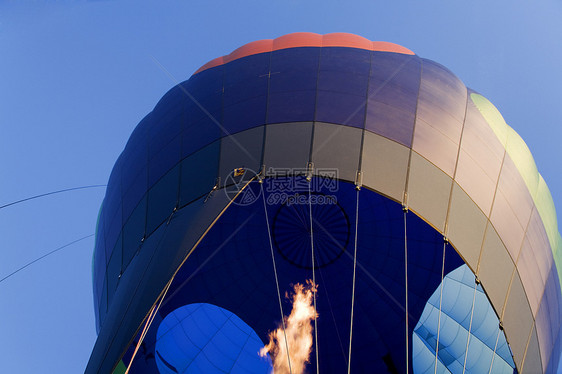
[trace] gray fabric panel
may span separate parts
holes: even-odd
[[[460,250],[460,254],[472,270],[476,271],[485,230],[487,222],[487,219],[481,211],[464,191],[454,182],[448,221],[448,232],[446,233],[454,247]]]
[[[522,363],[529,335],[533,326],[533,317],[518,273],[515,272],[504,313],[503,322],[507,339],[512,351],[516,365],[520,369]]]
[[[362,130],[357,128],[346,126],[316,122],[314,126],[314,134],[312,158],[315,170],[325,168],[338,170],[338,178],[353,182],[355,181],[357,170],[358,170],[362,136]]]
[[[536,329],[533,328],[526,354],[521,373],[542,373],[543,371],[540,355]]]
[[[515,266],[509,254],[492,225],[489,222],[486,234],[479,263],[478,275],[487,294],[498,315],[502,316],[503,307],[506,297],[511,277]]]
[[[409,155],[410,150],[401,144],[370,132],[365,132],[361,168],[363,184],[371,188],[400,202],[403,202]]]
[[[408,206],[441,232],[443,233],[451,187],[452,179],[434,165],[415,152],[412,152],[408,185]]]
[[[221,139],[219,175],[221,179],[221,187],[226,182],[228,175],[232,176],[232,173],[235,168],[246,168],[256,173],[260,171],[261,165],[263,142],[263,138],[264,126],[250,129]]]
[[[266,140],[264,154],[264,162],[267,171],[270,168],[306,168],[310,154],[310,145],[312,137],[312,122],[304,122],[300,123],[288,123],[268,125],[266,129]]]

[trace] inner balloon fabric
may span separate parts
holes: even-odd
[[[412,334],[427,302],[441,282],[444,240],[440,234],[412,212],[404,213],[400,204],[365,188],[358,192],[353,184],[333,179],[314,177],[309,186],[304,177],[296,176],[285,180],[282,188],[279,178],[267,178],[261,184],[256,181],[250,183],[243,203],[236,200],[223,214],[179,270],[135,360],[132,373],[149,373],[158,363],[159,325],[178,309],[189,304],[207,303],[230,312],[250,327],[265,344],[268,340],[268,333],[277,328],[281,319],[279,296],[284,315],[290,314],[291,303],[285,296],[297,282],[303,284],[313,278],[310,233],[310,214],[311,210],[315,258],[314,274],[318,288],[316,296],[318,317],[317,330],[318,346],[313,346],[308,371],[316,372],[315,354],[318,349],[320,373],[339,373],[347,371],[351,310],[355,226],[357,218],[357,258],[351,368],[353,372],[404,372],[406,368],[406,323],[405,225],[407,237],[408,264],[409,366],[411,372]],[[446,246],[445,275],[464,263],[451,246]],[[136,343],[135,339],[122,361],[127,364]],[[222,360],[219,354],[212,360]],[[356,210],[358,194],[360,206]],[[276,282],[280,285],[278,296]],[[274,258],[270,246],[270,234]]]

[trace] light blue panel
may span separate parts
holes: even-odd
[[[413,367],[414,373],[433,373],[435,369],[435,358],[437,342],[438,324],[440,324],[439,333],[437,369],[437,373],[487,373],[492,365],[492,373],[513,373],[514,363],[503,332],[499,332],[499,321],[481,286],[475,284],[475,277],[467,265],[463,265],[445,276],[441,284],[430,297],[414,330],[412,339],[413,349]],[[442,292],[441,311],[440,309],[440,297]]]

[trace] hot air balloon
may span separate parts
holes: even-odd
[[[269,373],[281,357],[295,374],[300,370],[287,333],[293,293],[305,289],[313,296],[308,355],[301,360],[307,373],[340,373],[437,373],[555,372],[560,356],[561,287],[561,244],[552,197],[525,144],[486,97],[468,88],[446,68],[393,43],[373,42],[353,34],[294,33],[276,39],[255,41],[204,65],[186,81],[174,86],[136,127],[112,171],[98,221],[93,270],[97,340],[85,372],[178,373]],[[279,331],[280,351],[262,354],[274,331]]]

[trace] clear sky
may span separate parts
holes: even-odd
[[[150,111],[164,93],[174,85],[188,78],[199,66],[250,41],[281,36],[286,33],[304,31],[320,33],[351,32],[373,40],[389,41],[405,46],[422,57],[434,60],[451,69],[465,84],[489,98],[530,147],[540,171],[550,188],[560,216],[562,212],[562,181],[560,149],[562,134],[562,1],[481,0],[463,1],[438,0],[410,1],[249,0],[84,1],[0,1],[0,188],[0,205],[44,192],[86,185],[106,183],[112,167],[135,125]],[[91,278],[93,237],[59,251],[0,283],[0,373],[82,373],[96,338]],[[0,279],[22,265],[62,245],[93,233],[104,188],[64,193],[0,209]]]

